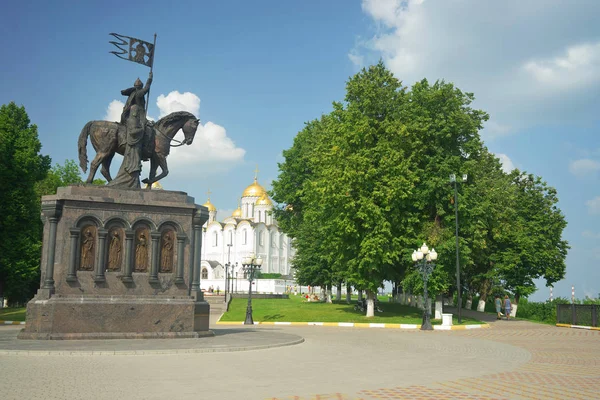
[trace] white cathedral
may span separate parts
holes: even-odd
[[[208,283],[215,280],[225,280],[225,265],[229,263],[228,273],[231,277],[232,267],[236,278],[245,278],[241,263],[241,259],[253,253],[263,259],[261,273],[278,273],[285,277],[292,276],[291,263],[295,252],[289,237],[281,231],[273,215],[273,203],[266,191],[257,181],[256,175],[253,183],[243,191],[238,208],[221,222],[217,222],[217,208],[210,202],[210,194],[207,202],[203,204],[209,211],[209,220],[204,224],[202,248],[201,277],[202,289]]]

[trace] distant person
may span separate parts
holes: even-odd
[[[495,306],[497,314],[497,318],[499,321],[502,317],[502,302],[499,295],[496,295],[495,298]]]
[[[509,295],[505,295],[504,302],[504,307],[507,320],[509,320],[512,307],[510,300],[508,296]]]

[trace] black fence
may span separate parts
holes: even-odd
[[[563,304],[557,304],[556,307],[557,323],[585,326],[598,327],[598,316],[600,309],[599,305],[564,304]]]

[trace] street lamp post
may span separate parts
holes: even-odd
[[[430,302],[429,304],[427,285],[429,276],[435,267],[435,261],[437,258],[437,253],[434,248],[430,250],[424,242],[420,249],[415,250],[412,254],[412,258],[422,276],[424,284],[424,300],[425,304],[423,316],[423,321],[421,326],[421,330],[433,330],[430,317]]]
[[[228,299],[227,295],[229,286],[229,282],[228,280],[229,276],[228,274],[228,270],[231,266],[230,257],[231,248],[234,244],[230,243],[228,245],[227,243],[228,249],[228,261],[225,265],[225,303],[228,304]]]
[[[460,285],[460,272],[459,249],[459,242],[458,229],[459,231],[458,208],[457,183],[456,174],[450,174],[450,181],[454,186],[454,195],[455,217],[455,227],[456,249],[456,271],[457,293],[458,320],[458,324],[462,323],[461,316],[462,301]],[[462,178],[462,182],[467,182],[467,174],[463,174]]]
[[[263,261],[260,256],[256,257],[254,253],[242,259],[242,265],[244,270],[247,274],[249,283],[248,297],[248,301],[245,320],[244,325],[252,325],[254,324],[252,316],[252,306],[251,302],[252,298],[252,283],[254,276],[254,272],[260,269]]]
[[[235,274],[235,270],[237,269],[238,263],[237,261],[234,265],[231,265],[230,278],[230,286],[231,284],[230,293],[232,294],[234,293],[234,279],[236,279]],[[236,289],[237,287],[237,279],[236,281]],[[237,290],[235,291],[236,293],[237,291]]]

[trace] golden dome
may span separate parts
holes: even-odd
[[[210,198],[209,198],[206,203],[203,204],[203,206],[207,207],[209,212],[216,211],[217,211],[216,207],[210,202]]]
[[[273,204],[267,193],[264,193],[260,199],[256,202],[256,205],[268,205],[272,206]]]
[[[242,211],[239,207],[233,212],[232,217],[237,218],[241,218],[242,216]]]
[[[242,197],[261,197],[266,194],[266,190],[259,184],[258,183],[256,178],[255,177],[253,184],[252,184],[245,189],[242,195]]]
[[[162,190],[164,190],[163,186],[157,181],[152,184],[151,189]],[[146,185],[145,183],[144,189],[147,189],[148,187],[147,183]]]

